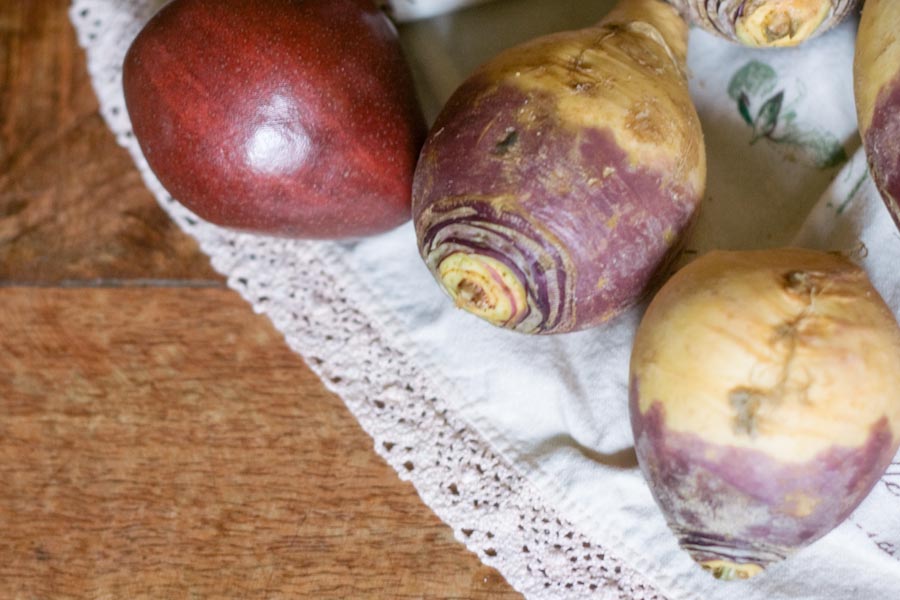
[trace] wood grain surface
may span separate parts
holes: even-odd
[[[288,349],[277,331],[225,286],[193,242],[172,224],[143,186],[135,168],[103,124],[66,11],[66,0],[0,0],[0,482],[0,598],[517,598],[497,572],[480,564],[372,450],[372,443],[345,408]]]

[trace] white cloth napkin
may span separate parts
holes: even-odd
[[[591,592],[583,581],[559,582],[581,554],[560,547],[571,540],[576,547],[609,549],[671,600],[893,599],[900,596],[900,464],[895,463],[862,506],[842,526],[800,553],[748,582],[721,583],[703,572],[677,547],[636,466],[627,409],[628,356],[639,309],[602,328],[558,337],[527,337],[492,327],[451,306],[419,259],[411,225],[360,242],[335,245],[277,240],[225,231],[203,223],[172,201],[147,169],[122,108],[120,61],[134,34],[164,0],[75,0],[71,15],[88,53],[90,73],[106,119],[164,207],[197,240],[232,286],[266,314],[347,403],[376,441],[375,447],[472,548],[532,598],[582,597]],[[900,263],[900,238],[868,177],[856,130],[851,75],[855,22],[794,50],[752,51],[693,31],[689,51],[691,89],[703,123],[709,159],[709,184],[702,215],[684,261],[711,248],[749,248],[793,244],[855,252],[896,314],[900,307],[900,288],[894,266]],[[478,64],[508,46],[540,34],[593,24],[613,5],[612,0],[501,0],[400,27],[428,115],[433,118],[450,93]],[[605,571],[591,590],[603,598],[625,598],[619,575]],[[487,494],[498,509],[479,513],[478,531],[464,523]],[[416,376],[415,387],[402,385],[415,363],[431,369]],[[519,533],[544,545],[523,549]],[[548,534],[525,531],[538,521]],[[386,320],[403,326],[400,332],[381,326]],[[525,479],[510,477],[503,465],[509,465]],[[430,476],[425,458],[440,466]],[[389,408],[404,418],[382,416]],[[582,568],[579,578],[597,575]]]
[[[496,329],[458,310],[438,290],[417,255],[411,226],[349,247],[359,275],[402,323],[417,349],[457,386],[456,407],[569,517],[602,543],[615,548],[673,599],[808,599],[895,598],[900,594],[900,466],[896,463],[853,517],[822,540],[750,582],[720,584],[698,568],[677,547],[636,466],[627,409],[627,371],[632,335],[640,316],[637,310],[603,328],[557,337],[528,337]],[[689,50],[691,91],[703,124],[709,164],[708,190],[701,218],[684,260],[713,248],[744,249],[794,244],[831,250],[857,251],[872,279],[896,313],[900,308],[900,239],[867,173],[858,136],[852,90],[852,62],[856,22],[851,22],[797,49],[751,51],[696,30],[692,31]],[[403,32],[412,57],[439,104],[472,68],[501,49],[539,33],[592,24],[604,13],[601,3],[522,1],[497,3],[407,27]]]
[[[376,4],[387,10],[396,21],[402,22],[428,18],[440,14],[490,0],[376,0]]]

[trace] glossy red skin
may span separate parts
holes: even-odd
[[[412,176],[426,128],[394,27],[370,0],[175,0],[164,8],[143,28],[126,55],[123,77],[125,97],[135,135],[152,170],[172,196],[201,217],[222,226],[268,234],[306,238],[348,238],[383,232],[409,219]]]

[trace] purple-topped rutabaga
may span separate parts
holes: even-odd
[[[656,500],[683,548],[702,566],[722,579],[748,578],[829,532],[846,518],[878,481],[900,446],[900,327],[861,269],[841,256],[808,250],[784,249],[749,252],[712,252],[679,271],[654,298],[637,332],[631,360],[630,412],[639,462]]]
[[[900,228],[900,40],[897,36],[897,29],[900,24],[900,3],[896,0],[868,0],[864,5],[858,32],[854,65],[854,84],[859,127],[866,152],[871,174],[896,225]]]
[[[718,36],[753,47],[780,47],[797,45],[836,26],[855,8],[859,0],[669,0],[690,22]]]
[[[422,256],[437,280],[458,305],[496,325],[527,333],[559,333],[581,329],[605,322],[642,299],[675,256],[694,217],[705,187],[705,156],[699,121],[688,93],[685,78],[686,26],[673,8],[660,0],[625,0],[595,27],[547,36],[508,50],[483,66],[455,92],[436,121],[420,157],[413,186],[413,216]]]

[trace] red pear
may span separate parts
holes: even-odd
[[[394,26],[369,0],[174,0],[149,21],[130,47],[123,66],[124,93],[134,133],[152,170],[173,197],[204,219],[222,226],[267,234],[306,238],[349,238],[383,232],[409,219],[412,176],[426,128]]]

